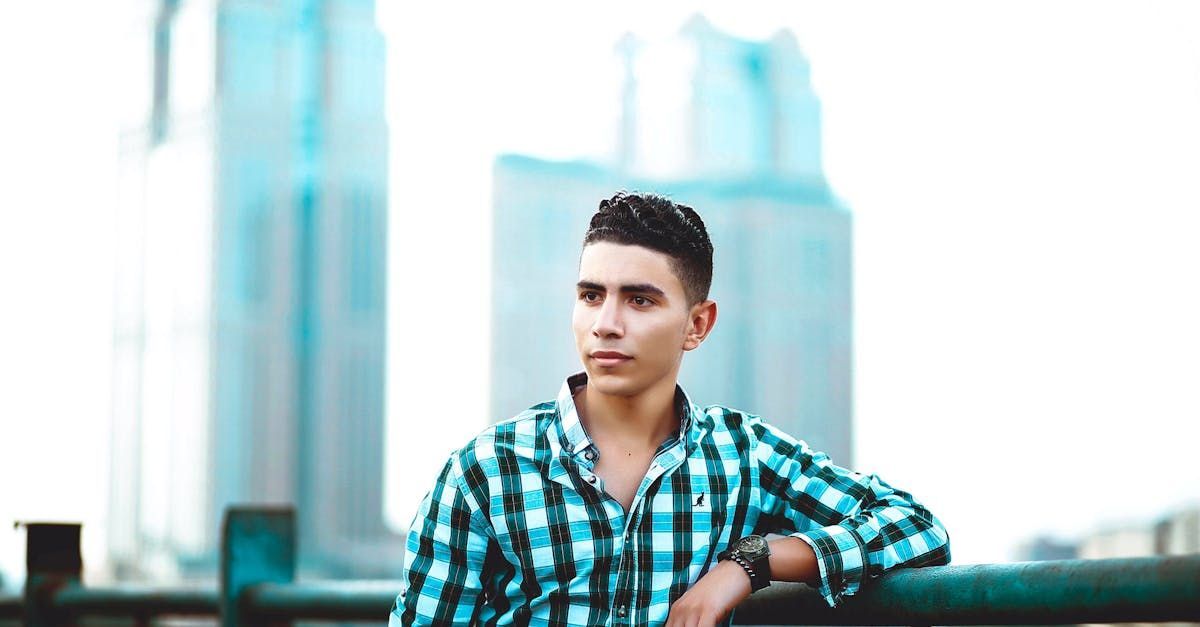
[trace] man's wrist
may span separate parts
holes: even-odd
[[[726,560],[718,563],[710,572],[710,574],[717,574],[720,578],[724,585],[729,585],[736,589],[740,596],[747,597],[751,594],[753,590],[749,575],[741,566],[732,560]]]
[[[751,584],[752,592],[768,587],[772,578],[769,559],[771,554],[770,548],[765,538],[759,535],[748,535],[731,542],[728,548],[718,554],[718,560],[723,561],[733,561],[745,572]]]

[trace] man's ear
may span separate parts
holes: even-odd
[[[698,347],[707,337],[715,325],[717,317],[717,304],[712,300],[706,300],[691,306],[689,324],[683,345],[684,351],[689,351]]]

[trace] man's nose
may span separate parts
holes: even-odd
[[[621,317],[620,304],[613,299],[607,299],[600,307],[592,329],[593,334],[597,337],[619,337],[623,335],[623,323]]]

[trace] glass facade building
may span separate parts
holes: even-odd
[[[130,96],[122,147],[115,343],[113,466],[109,532],[111,558],[119,576],[211,573],[221,514],[229,504],[291,504],[298,510],[302,567],[333,576],[389,576],[398,573],[402,545],[383,522],[384,380],[388,145],[384,109],[384,41],[375,24],[374,2],[359,0],[165,0],[147,3],[130,37],[130,60],[144,59],[145,89]]]

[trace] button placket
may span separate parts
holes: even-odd
[[[632,585],[632,565],[635,560],[631,550],[631,542],[627,533],[618,544],[619,556],[616,561],[617,571],[617,587],[613,598],[616,604],[614,613],[618,619],[625,619],[629,612],[629,604],[633,594]]]

